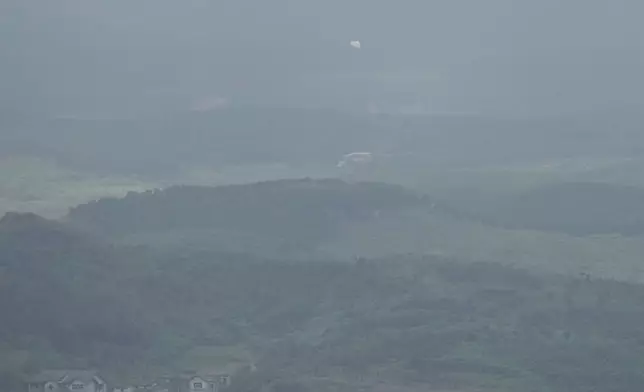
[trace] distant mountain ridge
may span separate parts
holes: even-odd
[[[485,214],[483,220],[489,223],[510,228],[543,230],[560,232],[580,236],[598,234],[641,235],[644,231],[644,189],[638,187],[594,182],[567,182],[548,185],[507,198],[491,212]]]
[[[104,199],[78,206],[70,210],[66,219],[71,223],[117,237],[158,232],[202,231],[206,233],[212,231],[213,240],[222,235],[249,235],[262,242],[273,241],[305,248],[335,235],[338,226],[350,221],[375,219],[381,212],[418,207],[429,208],[433,203],[430,198],[398,186],[376,183],[350,183],[335,179],[301,179],[263,182],[251,184],[214,187],[178,186],[162,190],[139,193],[130,193],[122,199]]]
[[[356,151],[368,151],[391,154],[393,166],[407,160],[398,158],[410,153],[414,158],[408,169],[416,174],[429,165],[474,166],[482,164],[508,164],[563,159],[570,157],[642,156],[644,140],[640,131],[644,118],[639,114],[616,112],[557,117],[512,119],[480,115],[374,115],[343,112],[339,110],[238,104],[207,112],[171,111],[155,116],[104,119],[50,118],[35,119],[21,125],[0,128],[0,156],[6,153],[32,155],[52,159],[74,168],[102,173],[122,173],[144,175],[168,175],[189,167],[216,167],[237,165],[278,164],[323,167],[333,174],[338,159],[345,154]],[[119,152],[119,160],[113,159],[114,150]],[[156,148],[148,148],[152,140]]]

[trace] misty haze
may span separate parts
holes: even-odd
[[[633,0],[460,0],[191,0],[48,0],[0,0],[0,392],[543,392],[640,392],[644,383],[644,200],[644,3]]]

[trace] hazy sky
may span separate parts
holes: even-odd
[[[251,101],[291,104],[368,106],[369,102],[396,105],[410,105],[420,103],[435,111],[543,112],[585,110],[606,106],[640,106],[644,101],[642,76],[644,27],[640,27],[644,6],[641,1],[611,0],[398,0],[187,0],[67,0],[45,1],[4,0],[0,6],[0,42],[2,98],[4,110],[41,111],[53,114],[150,110],[161,107],[190,107],[192,103],[224,96],[240,102]],[[358,51],[348,45],[354,39],[360,40],[363,48]]]

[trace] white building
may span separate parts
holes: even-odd
[[[43,370],[27,379],[27,392],[65,392],[69,391],[80,392],[106,392],[108,391],[106,382],[100,377],[97,371],[93,370]]]
[[[170,392],[219,392],[230,385],[231,379],[228,374],[223,374],[209,375],[192,373],[194,374],[185,374],[171,379],[172,391]]]

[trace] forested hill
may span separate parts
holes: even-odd
[[[411,217],[453,219],[453,215],[439,203],[399,187],[376,183],[348,183],[336,180],[286,180],[246,185],[210,188],[188,186],[131,194],[121,199],[104,199],[74,208],[64,222],[50,221],[33,214],[9,213],[0,220],[0,313],[7,316],[0,325],[0,388],[16,387],[21,373],[37,367],[98,367],[123,380],[186,369],[192,350],[245,350],[256,364],[259,372],[241,376],[235,386],[237,392],[279,391],[289,386],[296,392],[371,389],[377,385],[408,392],[429,388],[486,391],[543,390],[581,392],[593,387],[609,391],[638,391],[644,380],[642,286],[590,277],[580,279],[512,268],[496,262],[482,263],[453,256],[389,256],[378,258],[361,257],[353,262],[328,258],[312,262],[311,254],[263,253],[252,248],[235,253],[224,247],[238,231],[252,234],[252,241],[279,242],[283,237],[297,244],[311,245],[333,234],[349,220],[370,225],[390,219],[406,221]],[[116,238],[161,230],[191,238],[203,231],[211,247],[130,247]],[[414,235],[421,240],[436,230],[414,232],[409,226],[386,225],[379,240],[386,249],[391,243],[389,237]]]
[[[203,253],[130,253],[121,248],[107,254],[78,237],[68,237],[72,246],[39,250],[38,237],[43,234],[56,235],[65,226],[31,217],[5,219],[0,232],[0,312],[7,316],[0,325],[0,382],[5,391],[18,383],[20,373],[41,366],[96,366],[124,381],[130,376],[182,369],[184,355],[199,347],[242,347],[252,352],[259,372],[236,379],[235,391],[281,390],[286,386],[296,386],[295,391],[348,391],[379,386],[410,392],[429,388],[486,391],[544,390],[574,392],[596,388],[609,391],[638,391],[644,379],[641,363],[644,358],[641,305],[644,292],[640,286],[594,279],[584,280],[536,274],[491,263],[467,263],[439,257],[394,257],[349,263],[333,261],[310,263],[264,260],[243,254]],[[22,219],[20,231],[11,228]],[[10,232],[13,245],[6,240]]]
[[[67,217],[70,222],[108,234],[126,235],[177,230],[220,230],[249,233],[266,238],[293,238],[308,244],[328,239],[345,223],[370,220],[391,212],[415,209],[419,211],[445,214],[455,219],[479,221],[491,226],[558,232],[581,236],[599,234],[639,235],[644,232],[644,188],[604,183],[580,182],[564,182],[550,184],[520,193],[500,197],[495,206],[484,211],[466,213],[449,207],[449,200],[443,202],[402,187],[381,183],[350,183],[335,179],[302,179],[271,181],[249,184],[213,187],[197,186],[175,186],[166,189],[129,194],[121,199],[107,198],[81,205],[71,209]]]
[[[349,221],[374,219],[381,212],[422,206],[428,208],[432,205],[431,199],[397,186],[377,183],[349,183],[339,180],[319,180],[303,179],[265,182],[252,184],[215,187],[179,186],[162,190],[139,193],[131,193],[121,199],[103,199],[76,207],[69,212],[68,220],[74,224],[97,229],[104,233],[121,235],[126,234],[192,229],[216,229],[231,232],[242,232],[265,238],[287,238],[304,243],[315,242],[333,235],[337,226]]]
[[[146,323],[127,285],[121,285],[118,290],[113,286],[127,277],[123,274],[131,265],[136,272],[135,263],[129,263],[126,256],[101,239],[89,236],[63,224],[31,214],[8,213],[0,221],[0,313],[2,317],[0,324],[0,390],[10,390],[8,384],[15,383],[20,373],[31,367],[64,365],[81,366],[100,360],[106,363],[115,363],[120,360],[128,361],[146,347],[155,332]]]

